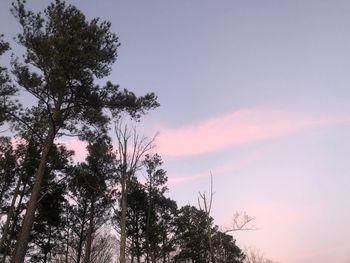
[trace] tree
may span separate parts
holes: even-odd
[[[215,262],[220,263],[228,263],[226,262],[235,263],[239,263],[244,262],[245,258],[245,254],[242,251],[235,243],[235,241],[232,236],[218,230],[216,230],[212,238],[212,244],[214,253]]]
[[[203,193],[199,192],[198,205],[200,210],[204,211],[206,215],[205,217],[206,223],[206,237],[208,242],[210,255],[210,259],[211,263],[215,263],[216,262],[215,258],[213,245],[212,238],[212,231],[210,217],[212,206],[213,194],[214,196],[213,187],[213,178],[211,173],[211,185],[209,201],[208,200],[205,192]]]
[[[176,215],[177,207],[175,202],[164,195],[167,188],[165,185],[167,180],[165,171],[161,168],[162,162],[158,154],[151,155],[146,153],[142,166],[142,171],[145,171],[145,182],[139,182],[135,176],[129,183],[127,197],[128,202],[126,219],[127,231],[127,236],[129,240],[129,249],[131,256],[131,262],[141,262],[142,260],[146,262],[159,262],[160,259],[164,262],[169,261],[169,253],[175,250],[174,235],[174,219]]]
[[[116,237],[109,234],[103,233],[98,235],[95,239],[92,247],[91,256],[91,261],[89,262],[98,263],[108,263],[113,262],[113,258],[116,252]]]
[[[0,137],[0,206],[2,209],[5,205],[5,201],[9,198],[10,191],[12,187],[15,180],[16,160],[15,152],[12,145],[11,138],[7,137]]]
[[[176,227],[175,221],[176,222],[177,209],[177,205],[175,201],[171,199],[164,196],[161,196],[160,200],[157,203],[158,220],[157,222],[158,230],[158,234],[160,237],[160,243],[158,251],[159,255],[161,258],[163,263],[171,262],[171,253],[176,251],[176,237],[175,233]]]
[[[146,262],[150,262],[155,263],[157,258],[158,254],[162,255],[161,250],[159,246],[162,240],[162,236],[160,234],[159,216],[158,209],[164,205],[164,194],[167,189],[165,185],[167,181],[166,172],[161,168],[162,162],[161,158],[158,154],[152,155],[147,154],[145,157],[144,164],[146,172],[146,178],[145,189],[147,193],[147,198],[148,202],[147,206],[146,227],[146,238],[145,242],[146,248]]]
[[[73,248],[76,252],[75,257],[75,262],[82,262],[87,263],[91,262],[91,251],[96,231],[108,220],[112,200],[109,191],[112,183],[112,179],[115,171],[115,159],[110,142],[109,138],[103,137],[96,140],[88,145],[88,155],[85,162],[75,166],[72,171],[69,185],[71,204],[70,209],[71,215],[71,219],[75,223],[70,226],[76,236],[71,236],[71,239],[75,238],[77,246]],[[85,250],[83,250],[85,244]]]
[[[31,94],[36,100],[37,104],[27,110],[22,110],[19,104],[8,96],[16,93],[17,88],[8,89],[5,85],[1,85],[0,94],[6,98],[1,106],[2,120],[10,120],[13,128],[18,130],[18,126],[25,126],[42,138],[43,144],[42,152],[35,176],[35,180],[27,207],[24,219],[11,263],[19,263],[24,261],[26,251],[43,180],[50,150],[53,145],[54,139],[65,134],[78,135],[82,138],[88,138],[97,132],[101,134],[107,130],[110,116],[117,117],[121,111],[126,111],[133,117],[137,118],[146,111],[158,106],[155,95],[151,93],[139,98],[133,93],[126,90],[119,90],[118,86],[108,83],[102,87],[94,84],[95,79],[107,76],[110,72],[110,65],[117,59],[118,38],[110,32],[110,22],[101,22],[97,19],[87,21],[84,15],[75,7],[58,0],[51,4],[45,9],[44,14],[26,10],[24,0],[18,0],[13,6],[12,12],[19,22],[22,28],[22,33],[18,35],[18,42],[23,45],[26,51],[23,63],[17,58],[13,64],[13,72],[18,88]],[[40,134],[31,128],[29,117],[38,115],[46,117],[44,133]],[[107,115],[103,109],[109,109],[112,115]]]
[[[217,230],[212,228],[212,223],[210,217],[212,207],[212,203],[214,194],[213,189],[213,177],[211,173],[211,184],[209,200],[205,192],[203,193],[199,192],[198,205],[200,210],[206,214],[205,221],[206,219],[206,238],[208,243],[211,263],[222,262],[240,262],[244,257],[239,248],[235,244],[235,242],[231,236],[226,234],[231,232],[245,230],[252,230],[256,228],[250,228],[249,223],[255,219],[249,216],[245,213],[240,213],[236,212],[234,215],[231,228],[230,228],[223,232]],[[216,242],[215,246],[214,244],[215,240]],[[238,254],[241,257],[237,257]]]
[[[210,226],[212,226],[213,220],[211,217],[207,219],[207,215],[204,211],[196,209],[196,207],[187,205],[181,208],[178,213],[178,217],[176,219],[176,234],[179,247],[179,252],[174,258],[174,262],[181,262],[186,260],[190,260],[194,263],[204,263],[210,261],[209,246],[207,236],[207,231],[208,221],[210,222]]]
[[[6,219],[3,226],[1,241],[1,247],[3,255],[1,262],[3,263],[12,249],[12,242],[16,235],[20,223],[22,219],[21,214],[25,208],[23,204],[27,199],[36,167],[40,157],[40,150],[39,143],[34,140],[23,140],[15,147],[13,155],[15,169],[12,168],[11,177],[16,180],[15,187],[7,189],[8,195],[7,199],[10,203],[6,202],[6,205],[2,207],[6,209]],[[11,167],[7,161],[3,171],[9,171],[8,167]]]
[[[120,184],[120,213],[119,217],[120,233],[120,263],[126,263],[126,237],[127,201],[127,196],[129,191],[129,187],[137,172],[142,166],[142,159],[146,153],[152,149],[154,139],[149,140],[145,137],[141,137],[137,134],[135,126],[133,129],[129,129],[127,125],[122,125],[122,123],[116,123],[117,151],[116,157],[118,165],[117,174],[118,172],[118,181]]]
[[[20,179],[18,175],[17,165],[16,158],[16,153],[10,138],[8,137],[0,137],[0,209],[0,219],[4,213],[6,215],[6,219],[2,228],[2,234],[0,244],[0,250],[3,255],[1,259],[6,257],[7,253],[7,241],[10,224],[10,220],[12,216],[14,210],[15,204],[15,199],[9,205],[8,201],[13,193],[13,184],[16,183],[16,186],[14,192],[18,192],[20,185]]]
[[[10,86],[10,80],[8,72],[6,67],[2,67],[0,64],[0,118],[0,126],[3,124],[6,119],[5,110],[13,110],[13,105],[7,102],[8,96],[14,95],[15,94],[17,90],[12,86]],[[1,56],[7,51],[10,49],[9,44],[2,39],[3,37],[4,36],[0,34],[0,56]],[[6,106],[4,105],[9,104]]]
[[[131,255],[131,263],[135,262],[140,263],[146,252],[145,244],[147,215],[148,208],[147,195],[145,187],[134,178],[129,183],[128,187],[127,200],[128,201],[126,217],[126,234],[130,242],[129,250]]]
[[[67,185],[66,178],[67,172],[70,168],[72,161],[73,152],[67,150],[65,146],[54,144],[50,151],[49,158],[42,188],[37,210],[35,216],[33,228],[31,232],[29,257],[31,262],[40,262],[44,263],[51,262],[52,255],[57,244],[62,238],[62,231],[63,223],[61,218],[64,211],[64,207],[66,203],[65,196]]]
[[[2,86],[8,82],[9,78],[7,73],[7,69],[4,67],[0,67],[0,86]],[[2,39],[3,37],[3,35],[0,35],[0,56],[4,54],[5,52],[9,50],[9,44]]]
[[[273,261],[269,259],[268,259],[264,256],[262,252],[255,248],[249,248],[244,251],[245,255],[245,258],[244,263],[278,263],[277,261]]]
[[[187,205],[180,209],[176,222],[177,230],[176,228],[177,241],[179,248],[177,255],[173,258],[174,262],[182,262],[188,260],[194,263],[203,263],[212,262],[214,255],[214,260],[221,263],[225,262],[242,263],[245,255],[242,252],[236,245],[232,237],[218,230],[218,227],[213,225],[213,218],[209,217],[205,211],[197,209],[196,207]],[[210,226],[212,237],[212,243],[210,248],[208,236],[208,225]]]

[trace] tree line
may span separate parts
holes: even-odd
[[[188,205],[179,208],[176,202],[167,196],[167,178],[160,155],[152,153],[153,141],[139,135],[137,131],[120,122],[121,115],[128,115],[132,121],[140,121],[143,115],[160,105],[154,92],[139,96],[110,82],[97,84],[110,74],[112,65],[118,57],[119,38],[110,31],[111,24],[98,18],[89,20],[74,6],[59,0],[54,1],[42,13],[28,10],[24,0],[18,0],[12,4],[11,12],[22,28],[15,41],[25,50],[23,55],[12,56],[10,68],[0,67],[0,125],[1,129],[0,144],[0,205],[1,227],[0,262],[20,263],[25,262],[103,263],[112,262],[194,262],[243,262],[245,256],[231,235],[218,229],[207,210]],[[87,143],[87,156],[84,162],[74,162],[74,152],[57,139],[65,136],[75,137]],[[9,51],[10,45],[0,36],[0,56]],[[24,94],[30,95],[32,101],[24,106],[20,100]]]
[[[107,137],[88,144],[88,153],[85,162],[74,163],[72,159],[73,153],[64,146],[55,144],[50,152],[47,168],[38,203],[25,257],[26,262],[112,262],[124,252],[126,262],[183,262],[188,259],[197,262],[211,262],[209,242],[213,242],[216,262],[240,262],[245,257],[231,236],[220,231],[205,211],[190,205],[179,208],[175,201],[166,196],[166,172],[161,168],[162,162],[160,156],[147,154],[142,159],[137,171],[128,178],[126,194],[127,206],[125,213],[125,251],[117,250],[122,241],[122,230],[121,183],[123,169]],[[0,165],[2,174],[1,187],[1,212],[7,224],[3,226],[1,243],[2,261],[12,257],[23,221],[23,214],[27,208],[27,203],[32,187],[36,168],[39,162],[42,149],[39,141],[23,141],[14,147],[10,138],[1,137],[2,143]],[[207,238],[208,220],[210,221],[211,239]],[[145,178],[141,183],[137,176],[141,172]]]

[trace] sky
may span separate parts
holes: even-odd
[[[321,0],[245,1],[228,0],[156,1],[86,0],[68,2],[77,5],[89,18],[98,17],[112,22],[112,31],[118,35],[121,43],[118,59],[108,79],[141,95],[152,90],[158,95],[161,106],[144,117],[140,125],[141,132],[151,137],[158,132],[157,150],[162,156],[169,180],[169,195],[181,205],[197,205],[198,192],[210,192],[210,172],[213,176],[214,199],[212,215],[223,230],[228,227],[235,211],[244,211],[254,218],[255,231],[245,231],[233,234],[241,248],[255,246],[269,258],[286,263],[350,263],[350,163],[348,159],[350,155],[350,50],[350,1],[343,0],[325,1]],[[10,39],[19,28],[9,11],[10,0],[2,0],[0,4],[0,32]],[[42,9],[49,1],[29,1],[33,9]],[[78,154],[82,154],[80,142],[71,141]]]

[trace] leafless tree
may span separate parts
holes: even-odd
[[[264,254],[259,250],[255,248],[248,248],[247,250],[246,248],[244,254],[245,252],[246,257],[244,261],[244,263],[278,263],[277,261],[273,261],[269,259],[265,258]]]
[[[135,127],[129,128],[127,124],[123,124],[122,122],[118,122],[115,126],[117,149],[116,157],[118,162],[118,174],[121,194],[120,203],[120,263],[126,263],[126,221],[127,199],[128,188],[131,180],[136,173],[142,167],[142,159],[154,146],[154,142],[155,136],[151,139],[138,134]]]
[[[118,242],[116,237],[113,235],[105,233],[99,235],[95,238],[92,246],[90,259],[89,263],[109,263],[113,262],[113,258],[116,256],[117,252],[117,248],[116,243]]]
[[[210,214],[212,209],[212,205],[214,193],[213,188],[213,176],[211,172],[210,175],[211,180],[210,189],[210,193],[208,197],[205,192],[199,192],[198,203],[199,209],[205,212],[207,216],[206,215],[207,225],[207,236],[209,248],[210,256],[210,262],[215,263],[216,261],[215,257],[215,253],[212,242],[212,232],[210,218]],[[227,229],[223,231],[226,234],[231,233],[237,231],[252,230],[256,230],[257,228],[251,225],[255,218],[250,216],[245,212],[235,212],[233,216],[231,226]]]
[[[211,227],[210,216],[214,192],[213,191],[213,177],[211,173],[210,172],[211,178],[211,185],[209,199],[208,198],[205,192],[199,192],[198,203],[199,209],[205,212],[206,214],[206,228],[207,236],[209,247],[210,257],[211,263],[215,263],[215,258],[214,251],[212,243],[212,231]]]
[[[88,263],[108,263],[115,262],[115,260],[118,256],[117,245],[118,241],[116,236],[112,233],[107,232],[107,229],[106,229],[94,235],[94,236],[89,259]],[[55,263],[77,263],[76,255],[76,251],[71,247],[66,250],[60,243],[57,247],[56,247],[50,262]],[[74,242],[74,240],[69,240],[69,242]]]

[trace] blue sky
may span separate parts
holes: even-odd
[[[254,224],[260,230],[234,234],[240,246],[256,246],[270,258],[288,263],[350,262],[350,191],[350,163],[348,159],[350,151],[350,73],[350,30],[350,1],[297,1],[211,1],[203,0],[183,1],[123,1],[109,0],[99,1],[68,1],[75,4],[89,17],[99,17],[112,22],[112,29],[120,38],[119,58],[109,79],[139,94],[153,90],[159,97],[161,107],[147,116],[140,126],[150,136],[159,130],[158,150],[162,154],[169,177],[170,195],[182,204],[196,204],[199,191],[210,190],[209,173],[213,173],[215,190],[213,215],[217,223],[223,226],[227,224],[235,211],[244,210],[256,218]],[[10,38],[19,27],[8,11],[10,0],[0,1],[0,31]],[[43,8],[49,1],[31,1],[32,8]]]

